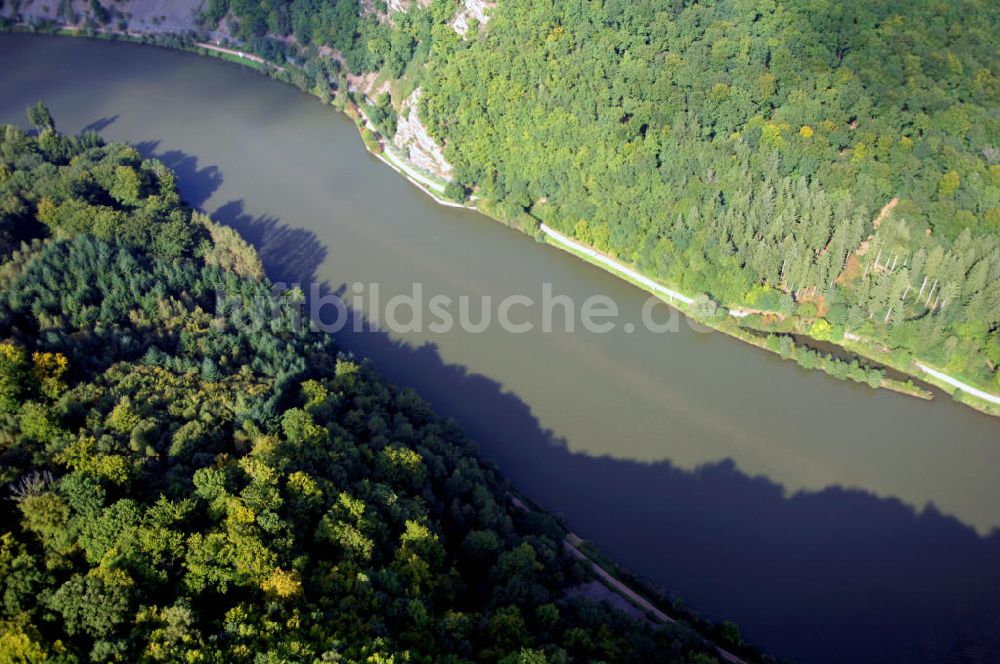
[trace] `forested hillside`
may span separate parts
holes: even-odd
[[[43,106],[31,110],[38,134],[0,127],[0,477],[0,660],[20,662],[133,661],[245,662],[423,662],[714,661],[706,642],[679,625],[655,630],[608,608],[564,595],[565,589],[590,577],[562,548],[563,529],[552,518],[512,508],[502,478],[478,460],[472,443],[413,394],[383,382],[366,364],[337,352],[330,339],[302,321],[291,298],[273,295],[254,251],[237,236],[181,203],[170,171],[125,145],[104,145],[96,135],[60,136]]]
[[[509,217],[525,213],[685,290],[707,293],[728,307],[744,306],[786,317],[782,329],[819,330],[838,341],[847,331],[896,349],[900,364],[917,355],[996,391],[1000,388],[1000,288],[1000,64],[994,40],[1000,28],[1000,6],[988,1],[764,2],[561,1],[501,0],[484,32],[459,44],[436,43],[424,84],[421,113],[453,164],[458,180]],[[893,209],[877,224],[874,219],[887,204]]]
[[[405,0],[363,2],[359,0],[300,0],[266,3],[244,0],[209,0],[199,18],[206,28],[225,27],[231,35],[245,42],[266,57],[280,61],[287,55],[298,55],[297,47],[334,49],[343,59],[348,71],[356,73],[384,69],[391,77],[400,77],[412,59],[425,60],[434,39],[446,35],[444,24],[454,12],[455,4],[447,0],[424,2]]]

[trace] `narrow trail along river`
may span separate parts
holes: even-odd
[[[0,35],[0,121],[25,124],[24,107],[42,99],[65,132],[96,127],[107,139],[128,141],[176,169],[185,198],[236,228],[258,247],[273,279],[289,282],[322,282],[332,291],[377,283],[382,303],[420,283],[425,295],[471,296],[476,321],[481,296],[527,295],[540,302],[544,282],[579,305],[590,295],[605,294],[616,302],[620,315],[611,334],[542,332],[539,308],[514,307],[511,317],[535,323],[534,331],[513,335],[492,324],[485,332],[339,333],[343,346],[370,357],[389,378],[415,388],[469,431],[515,486],[549,510],[564,513],[574,531],[592,540],[622,564],[685,599],[688,605],[713,618],[737,621],[748,639],[784,657],[811,662],[1000,660],[1000,422],[942,398],[930,403],[812,373],[719,334],[696,333],[683,323],[676,332],[655,335],[639,324],[647,294],[580,260],[469,211],[442,208],[366,152],[351,122],[315,99],[235,65],[151,47],[64,38]]]

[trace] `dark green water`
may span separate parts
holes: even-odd
[[[676,334],[626,333],[620,324],[614,333],[507,333],[494,326],[483,333],[339,334],[345,346],[371,357],[392,380],[415,387],[443,412],[459,420],[517,487],[550,510],[565,513],[571,527],[630,568],[685,599],[687,604],[713,618],[735,620],[750,640],[782,656],[804,661],[841,662],[945,661],[965,654],[986,662],[1000,659],[1000,423],[942,398],[931,404],[810,373],[719,334],[698,334],[682,325]],[[154,48],[61,38],[0,35],[0,121],[25,124],[24,107],[44,99],[65,132],[96,126],[107,139],[129,141],[177,170],[186,199],[240,230],[258,246],[273,279],[324,282],[332,291],[355,282],[378,283],[383,301],[421,281],[425,294],[541,297],[543,283],[579,302],[596,293],[615,299],[623,321],[638,322],[646,294],[593,267],[471,212],[441,208],[365,152],[351,122],[316,100],[234,65]]]

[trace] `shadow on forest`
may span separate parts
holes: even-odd
[[[668,461],[649,463],[576,453],[535,418],[528,404],[494,380],[442,360],[436,345],[411,346],[365,326],[363,333],[347,329],[335,335],[342,348],[371,359],[384,376],[398,384],[413,387],[442,414],[455,418],[513,483],[547,509],[564,513],[570,525],[628,568],[686,598],[692,606],[714,618],[738,621],[748,639],[789,658],[815,662],[949,661],[1000,662],[1000,531],[982,538],[972,528],[929,507],[919,512],[899,501],[839,487],[790,495],[768,478],[747,476],[730,460],[720,460],[691,471],[677,468]],[[259,250],[271,279],[311,284],[328,251],[311,231],[290,228],[274,218],[248,215],[241,201],[231,201],[212,216],[242,233]],[[179,172],[181,191],[190,200],[204,200],[222,178],[215,167],[197,169],[196,159],[179,154],[175,162],[191,166]]]

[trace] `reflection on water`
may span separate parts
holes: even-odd
[[[551,333],[413,334],[401,339],[377,332],[339,334],[342,345],[372,358],[389,378],[415,387],[445,413],[458,419],[519,488],[548,508],[565,513],[571,526],[633,569],[712,617],[735,619],[754,643],[800,661],[1000,661],[1000,502],[1000,423],[947,401],[923,402],[810,373],[718,334],[696,335],[683,326],[673,335],[618,331],[608,335]],[[54,38],[4,36],[0,38],[0,121],[24,122],[23,107],[44,98],[63,129],[98,128],[107,138],[131,141],[177,170],[184,197],[240,230],[259,248],[272,278],[289,282],[319,280],[335,291],[353,282],[378,282],[386,299],[420,281],[427,292],[453,296],[536,294],[543,282],[579,301],[598,292],[614,298],[623,317],[639,322],[644,294],[586,264],[468,212],[441,208],[366,155],[350,123],[311,98],[238,67],[154,48]]]

